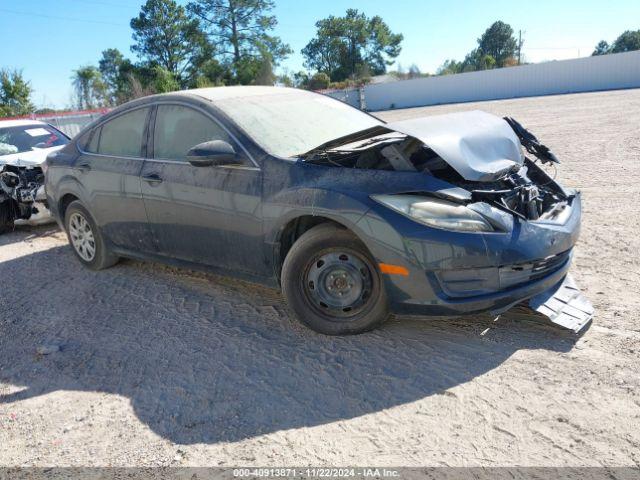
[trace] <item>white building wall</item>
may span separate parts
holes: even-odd
[[[371,111],[441,104],[582,92],[631,88],[640,88],[640,51],[551,62],[452,75],[438,76],[365,86],[365,100],[367,109]],[[354,100],[355,95],[346,95],[341,91],[327,93],[334,98],[345,99],[354,106],[359,106]]]

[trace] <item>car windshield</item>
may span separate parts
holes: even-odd
[[[69,142],[68,138],[63,134],[51,126],[44,124],[30,124],[25,125],[6,127],[0,127],[0,155],[7,155],[26,152],[38,149],[42,149],[65,145]]]
[[[383,122],[344,103],[326,96],[309,92],[283,89],[282,93],[229,98],[216,101],[216,105],[242,128],[261,146],[268,152],[279,157],[291,158],[307,152],[331,140],[383,124]]]

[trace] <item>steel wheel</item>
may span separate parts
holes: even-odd
[[[84,216],[74,211],[69,220],[69,235],[74,249],[83,260],[90,262],[94,259],[96,252],[96,244],[93,232],[89,223]]]
[[[373,280],[370,266],[368,261],[355,252],[338,250],[320,255],[309,264],[304,276],[304,290],[310,305],[324,316],[334,317],[338,321],[357,315],[367,303],[371,296]]]

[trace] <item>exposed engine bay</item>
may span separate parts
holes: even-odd
[[[433,120],[437,117],[426,117],[430,124],[420,125],[422,119],[396,126],[392,124],[387,128],[376,128],[355,134],[341,143],[339,139],[317,148],[302,157],[307,162],[351,168],[423,172],[470,192],[470,196],[463,203],[484,202],[526,220],[562,221],[562,215],[571,204],[574,194],[566,191],[545,171],[549,167],[555,170],[555,164],[559,163],[555,155],[532,134],[516,121],[507,117],[502,119],[477,111],[458,115],[465,120],[469,118],[477,123],[451,130],[450,114],[447,119],[448,132]],[[478,134],[480,126],[488,131],[487,124],[496,131],[482,138]],[[483,169],[483,158],[493,169]],[[521,152],[523,147],[532,158],[528,158]],[[419,130],[419,134],[410,135]]]
[[[44,174],[40,166],[20,166],[4,164],[0,166],[0,231],[8,229],[13,226],[14,221],[27,220],[36,220],[40,217],[44,218],[49,216],[44,187]]]

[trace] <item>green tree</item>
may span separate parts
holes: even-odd
[[[151,84],[154,93],[166,93],[179,90],[180,88],[180,84],[173,73],[162,67],[156,65],[152,69],[152,80]]]
[[[318,22],[316,25],[318,29],[316,37],[309,41],[307,45],[303,48],[301,52],[305,58],[305,65],[307,68],[323,72],[336,78],[344,79],[349,75],[349,68],[343,66],[343,62],[348,64],[347,54],[345,46],[341,37],[337,36],[330,36],[328,25]]]
[[[387,68],[400,53],[403,38],[402,34],[394,34],[380,16],[369,17],[355,9],[348,9],[344,17],[331,16],[316,22],[316,35],[301,51],[305,59],[307,67],[327,74],[334,81],[340,81],[350,78],[355,78],[358,71],[367,71],[374,75],[384,74]]]
[[[96,108],[105,104],[105,99],[107,91],[106,85],[103,80],[100,71],[95,66],[89,65],[75,70],[72,79],[75,92],[76,104],[79,109],[91,109]]]
[[[15,116],[26,115],[34,111],[34,107],[30,100],[32,92],[31,84],[23,78],[21,71],[16,70],[0,69],[0,117]]]
[[[515,56],[518,44],[516,39],[513,35],[513,30],[511,26],[501,21],[496,21],[488,28],[478,40],[478,51],[481,58],[489,54],[495,61],[495,66],[500,68],[505,67],[509,59]]]
[[[139,15],[131,20],[134,44],[131,48],[140,58],[151,66],[159,66],[172,74],[182,85],[186,85],[192,78],[196,76],[199,65],[211,56],[211,50],[197,19],[189,18],[184,8],[172,0],[147,0],[141,9]]]
[[[327,89],[330,84],[330,79],[327,74],[322,72],[318,72],[311,77],[308,82],[308,88],[312,90],[316,90]]]
[[[408,73],[407,75],[409,79],[418,78],[422,76],[423,76],[419,68],[416,64],[412,64],[409,68]]]
[[[123,54],[119,50],[114,48],[110,48],[102,52],[102,56],[99,62],[98,68],[101,74],[107,90],[107,94],[106,95],[109,105],[116,105],[118,101],[118,92],[122,82],[120,69],[125,61]]]
[[[294,73],[292,78],[293,82],[293,86],[297,88],[307,88],[310,80],[310,74],[304,71],[299,71]]]
[[[447,75],[461,73],[462,71],[462,63],[457,61],[454,59],[448,59],[443,62],[443,64],[437,69],[436,74],[439,75]]]
[[[294,87],[294,80],[291,75],[287,72],[285,70],[285,72],[277,76],[276,79],[278,83],[286,87]]]
[[[252,83],[255,85],[273,86],[276,80],[276,76],[273,70],[273,65],[272,60],[268,52],[263,52],[259,63],[259,67]]]
[[[496,21],[489,27],[477,41],[479,46],[467,54],[463,61],[459,62],[453,59],[446,60],[437,71],[437,75],[444,75],[506,67],[517,64],[515,57],[518,46],[518,42],[513,36],[513,29],[507,24],[500,21]]]
[[[596,46],[592,54],[592,56],[596,56],[605,55],[610,53],[611,47],[605,40],[601,40]]]
[[[271,14],[275,3],[271,0],[195,0],[187,5],[188,11],[203,23],[204,28],[222,61],[230,70],[227,81],[231,83],[247,84],[256,81],[259,74],[261,82],[266,82],[267,70],[277,65],[291,53],[291,48],[278,37],[271,34],[277,23],[276,17]]]
[[[140,89],[137,87],[142,84],[142,81],[147,73],[147,69],[139,65],[135,65],[131,60],[124,58],[118,67],[115,85],[115,105],[120,104],[135,98],[139,98]],[[133,93],[135,89],[137,93]],[[145,83],[147,82],[145,78]]]
[[[496,68],[497,64],[496,60],[492,55],[484,53],[478,48],[473,50],[468,54],[465,57],[460,67],[460,72],[458,73],[464,72],[484,70]]]
[[[625,31],[616,39],[611,48],[611,53],[618,53],[631,51],[640,50],[640,29],[635,31]]]

